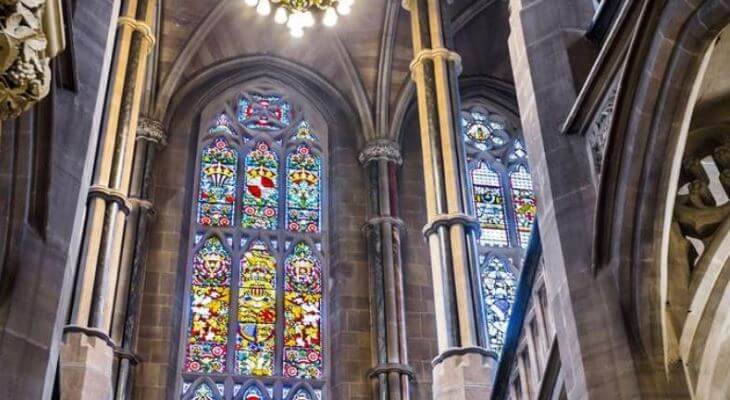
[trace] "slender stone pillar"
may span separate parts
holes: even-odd
[[[154,36],[150,27],[156,4],[154,0],[128,0],[119,20],[113,78],[108,97],[104,130],[97,154],[97,163],[93,184],[90,189],[84,243],[78,273],[70,324],[65,328],[60,365],[61,399],[109,399],[112,395],[112,377],[115,344],[110,335],[114,297],[119,271],[119,263],[126,218],[133,205],[128,196],[135,148],[138,119],[146,72],[148,54],[154,44]]]
[[[398,217],[397,180],[397,170],[402,163],[400,149],[396,143],[381,139],[372,142],[361,152],[359,160],[366,169],[369,178],[370,208],[370,218],[365,226],[369,250],[371,277],[371,316],[375,347],[374,359],[376,364],[369,372],[369,376],[373,381],[374,397],[379,400],[408,400],[410,396],[410,382],[414,374],[408,363],[403,273],[401,253],[401,244],[404,222]]]
[[[429,245],[431,258],[439,355],[433,362],[434,370],[433,397],[440,400],[489,398],[496,361],[495,353],[479,346],[485,343],[477,314],[479,310],[477,292],[472,286],[471,274],[477,267],[476,240],[478,225],[470,210],[465,170],[465,155],[461,141],[459,113],[460,106],[457,79],[460,68],[460,56],[447,48],[445,22],[446,0],[403,0],[404,7],[410,11],[414,54],[411,70],[417,89],[427,206],[428,222],[423,231]]]

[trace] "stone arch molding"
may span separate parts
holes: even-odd
[[[730,319],[725,311],[730,300],[728,281],[729,232],[727,219],[708,242],[701,260],[692,270],[677,267],[670,257],[673,245],[672,222],[674,217],[682,163],[690,129],[691,118],[706,63],[705,55],[717,36],[730,22],[730,5],[726,1],[708,0],[691,2],[675,0],[664,2],[643,1],[638,9],[642,14],[627,58],[626,71],[622,79],[609,140],[599,196],[603,205],[597,212],[598,242],[596,262],[598,268],[609,268],[615,274],[627,323],[636,349],[634,353],[642,392],[645,398],[691,397],[696,399],[727,398],[730,394],[725,380],[730,349]]]

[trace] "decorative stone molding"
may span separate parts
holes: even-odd
[[[438,365],[442,363],[446,360],[452,357],[457,356],[462,356],[470,354],[477,354],[485,357],[494,359],[495,361],[499,359],[499,355],[495,352],[491,350],[481,347],[464,347],[460,348],[452,348],[445,351],[440,354],[432,360],[432,366]]]
[[[366,165],[375,160],[384,160],[401,165],[403,161],[400,147],[397,143],[384,139],[380,139],[369,142],[360,153],[358,159],[362,165]]]
[[[401,219],[396,217],[390,216],[378,216],[370,219],[364,224],[362,228],[363,232],[367,232],[384,223],[389,223],[398,228],[399,230],[404,231],[406,230],[405,222]]]
[[[605,150],[608,139],[609,133],[613,120],[617,91],[617,87],[613,86],[609,91],[594,118],[586,135],[586,138],[593,158],[594,168],[597,174],[601,172],[602,168]]]
[[[62,21],[58,15],[60,8],[55,2],[49,9],[49,14],[55,14],[56,18],[43,15],[46,10],[46,0],[0,0],[0,120],[16,117],[42,99],[49,93],[51,78],[50,57],[60,50],[58,45],[63,46],[63,38],[47,37],[44,31],[44,21],[56,21],[50,29],[51,35],[63,35],[63,29],[59,29],[58,20]]]
[[[376,378],[380,375],[387,374],[394,372],[398,373],[401,375],[406,375],[411,380],[415,380],[415,373],[412,367],[408,365],[400,364],[380,364],[375,367],[370,369],[367,373],[367,377],[371,379]]]
[[[124,193],[117,190],[102,186],[94,185],[89,188],[88,199],[101,198],[108,202],[117,203],[124,214],[128,214],[132,208],[133,204]]]
[[[151,51],[156,41],[155,36],[151,27],[144,21],[140,21],[130,17],[126,16],[118,18],[118,23],[119,27],[126,26],[130,27],[141,34],[143,39],[148,43],[148,51]]]
[[[463,70],[462,64],[462,60],[459,54],[446,48],[436,48],[434,49],[424,49],[417,53],[410,65],[410,69],[412,73],[427,60],[433,60],[444,59],[455,64],[456,75],[460,75]]]
[[[467,214],[456,213],[454,214],[443,214],[436,217],[426,224],[423,229],[423,235],[427,238],[438,230],[441,226],[449,227],[458,224],[460,224],[464,226],[466,230],[470,230],[478,234],[480,233],[480,228],[479,221],[474,217]]]
[[[140,117],[137,129],[137,140],[145,140],[151,142],[161,148],[165,147],[167,144],[167,136],[165,132],[164,125],[159,121],[146,117]]]

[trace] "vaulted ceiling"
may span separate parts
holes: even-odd
[[[273,23],[273,17],[261,17],[241,0],[163,0],[161,23],[157,99],[155,113],[160,117],[164,116],[171,99],[182,85],[197,74],[221,62],[249,55],[268,55],[282,58],[314,71],[340,91],[359,113],[365,130],[383,129],[396,103],[408,95],[404,91],[409,80],[409,64],[412,58],[409,13],[401,7],[399,0],[356,0],[350,15],[341,18],[335,28],[317,27],[307,30],[302,38],[292,38],[285,27]],[[507,47],[508,29],[508,12],[506,3],[498,0],[455,0],[451,7],[455,32],[455,48],[463,58],[464,76],[486,76],[510,83],[512,78]],[[380,114],[386,114],[385,121],[375,122]]]

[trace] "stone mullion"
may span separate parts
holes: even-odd
[[[373,397],[380,400],[406,400],[410,398],[410,380],[414,374],[408,363],[406,347],[405,301],[403,295],[403,282],[400,232],[404,224],[397,216],[397,181],[395,171],[401,162],[400,151],[394,143],[376,139],[361,153],[360,160],[367,170],[370,186],[371,219],[366,223],[367,240],[370,249],[371,291],[371,318],[373,322],[374,357],[376,364],[368,374],[373,380]]]
[[[80,269],[71,324],[65,331],[64,349],[61,356],[61,397],[71,399],[106,398],[112,394],[112,378],[113,350],[117,344],[109,337],[122,249],[122,242],[127,216],[134,203],[128,196],[135,150],[136,137],[140,106],[144,85],[148,55],[154,43],[154,38],[150,27],[157,2],[150,0],[130,0],[119,22],[116,62],[106,113],[107,117],[103,139],[97,155],[97,167],[93,185],[90,191],[90,205],[85,234],[86,238]],[[104,341],[104,346],[91,342]]]
[[[487,398],[491,392],[492,370],[496,362],[496,354],[479,346],[480,340],[477,294],[472,284],[472,274],[478,267],[477,247],[474,232],[479,228],[468,204],[468,190],[462,190],[466,182],[466,165],[459,127],[459,96],[456,78],[460,69],[460,56],[447,48],[443,12],[447,9],[443,0],[406,0],[403,5],[410,10],[414,55],[411,69],[417,90],[428,214],[428,222],[423,231],[429,243],[433,277],[438,340],[440,354],[434,361],[434,398],[448,399]]]

